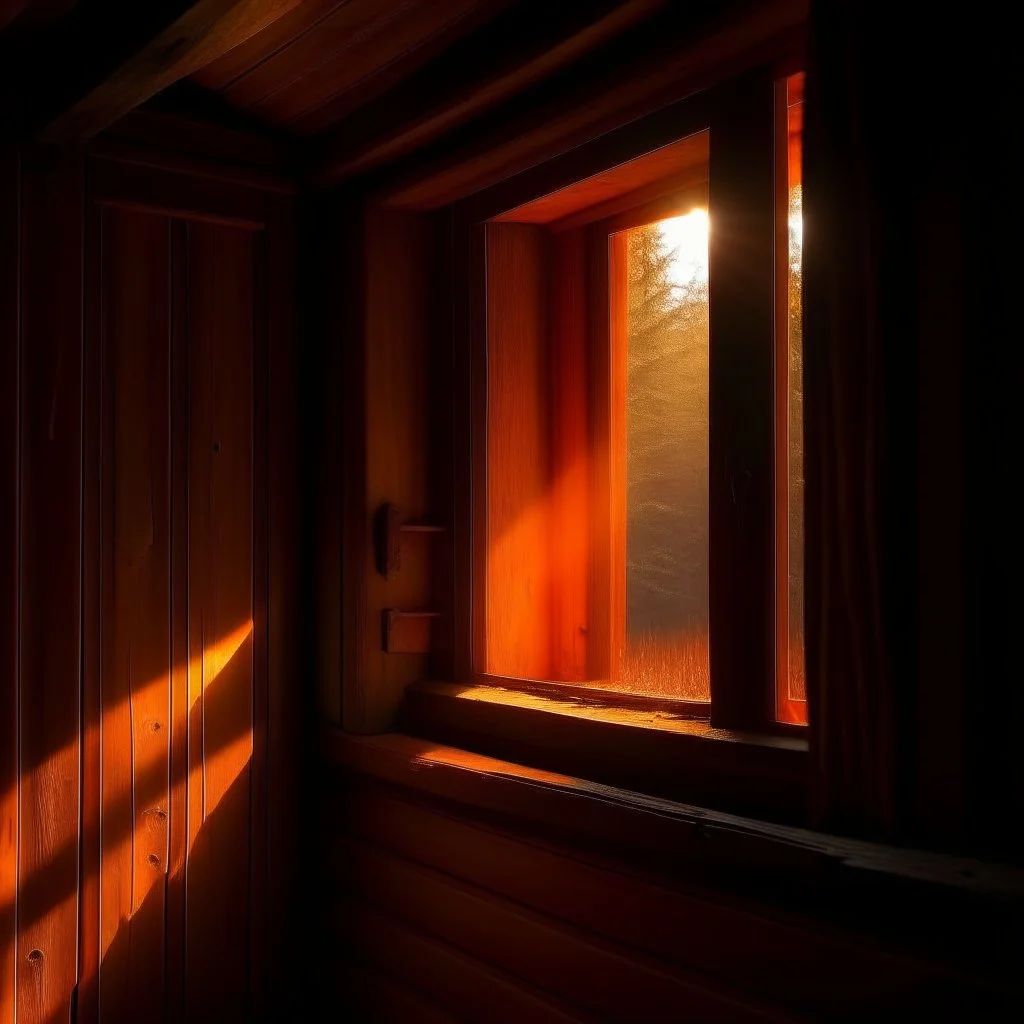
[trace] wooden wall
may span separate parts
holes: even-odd
[[[678,830],[662,816],[626,811],[607,790],[597,800],[564,791],[573,780],[518,778],[514,766],[399,736],[347,741],[364,749],[346,756],[360,771],[334,770],[326,783],[328,840],[324,847],[335,883],[333,899],[325,901],[329,957],[325,1006],[337,1006],[339,967],[345,966],[343,997],[361,1022],[635,1022],[720,1021],[1009,1020],[1020,1003],[1021,916],[998,896],[951,886],[931,886],[807,855],[796,872],[781,868],[788,857],[760,857],[724,832]]]
[[[290,220],[287,186],[247,183],[212,166],[174,172],[150,152],[99,147],[84,157],[5,151],[2,164],[0,343],[3,397],[0,684],[0,1022],[250,1019],[268,1013],[267,980],[289,885],[286,860],[297,833],[293,817],[296,725],[294,402]]]

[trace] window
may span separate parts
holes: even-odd
[[[708,131],[702,131],[590,180],[500,216],[487,225],[487,372],[486,545],[480,562],[486,595],[480,668],[486,676],[577,683],[704,704],[709,701],[707,548],[708,526]]]
[[[777,639],[776,712],[780,721],[807,724],[804,658],[803,481],[803,413],[801,280],[802,276],[802,155],[803,73],[782,78],[776,85],[776,266],[777,282],[775,342],[777,411],[776,415],[777,567]]]
[[[789,196],[799,183],[799,81],[761,70],[671,105],[459,202],[451,216],[455,390],[453,488],[455,503],[451,646],[436,660],[447,683],[416,684],[405,694],[409,726],[428,738],[555,771],[777,820],[800,820],[806,796],[806,703],[802,680],[802,550],[799,218]]]
[[[802,75],[764,80],[708,106],[704,128],[487,219],[484,236],[485,270],[485,450],[476,470],[475,614],[473,665],[477,677],[514,686],[517,681],[540,681],[673,701],[681,713],[738,729],[807,723],[803,677],[802,472],[800,288],[800,125]]]

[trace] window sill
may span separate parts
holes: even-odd
[[[693,720],[660,708],[637,710],[568,697],[563,699],[496,686],[441,683],[417,683],[406,690],[403,727],[418,736],[485,755],[602,784],[773,821],[793,824],[805,821],[807,794],[807,741],[801,738],[757,735],[713,728],[706,722]]]
[[[493,758],[403,734],[357,736],[331,728],[324,730],[322,751],[328,763],[477,812],[485,812],[596,847],[606,854],[617,851],[637,859],[673,865],[709,866],[781,885],[806,889],[815,905],[830,890],[860,907],[862,895],[873,892],[886,907],[897,892],[884,881],[905,883],[917,892],[920,885],[979,898],[986,904],[1024,906],[1024,872],[1015,867],[846,838],[710,810]]]

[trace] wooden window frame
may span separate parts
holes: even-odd
[[[806,820],[808,729],[776,721],[776,357],[776,80],[800,66],[792,52],[707,91],[668,106],[453,205],[442,218],[452,299],[452,578],[447,609],[451,627],[433,660],[434,677],[454,682],[413,684],[408,690],[402,723],[411,732],[486,754],[683,800],[783,821]],[[710,131],[709,208],[713,211],[710,381],[712,417],[709,478],[709,591],[712,705],[653,699],[598,688],[489,676],[475,670],[474,655],[483,642],[482,601],[474,600],[484,569],[487,507],[478,482],[486,479],[486,278],[483,258],[487,222],[519,206],[706,129]],[[674,197],[662,193],[631,209],[616,211],[591,225],[599,236],[672,214]]]

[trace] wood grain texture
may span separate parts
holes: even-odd
[[[555,997],[555,1008],[578,1006],[588,1015],[607,1021],[676,1021],[681,1008],[701,1019],[732,1020],[787,1019],[737,992],[671,969],[634,950],[630,952],[597,936],[558,922],[456,879],[410,863],[386,851],[350,841],[345,847],[358,889],[381,910],[449,947],[520,979],[524,989],[544,991]],[[552,1013],[545,1019],[558,1020]]]
[[[264,429],[253,450],[266,453],[265,492],[257,489],[256,502],[266,502],[266,690],[262,717],[253,724],[262,741],[265,785],[265,830],[258,840],[264,846],[263,877],[254,874],[252,885],[256,899],[264,889],[266,944],[264,965],[254,962],[254,970],[265,971],[269,1013],[283,1014],[289,998],[288,973],[279,971],[289,952],[289,927],[299,894],[304,816],[297,795],[308,775],[301,730],[310,719],[309,696],[301,682],[309,654],[301,645],[306,634],[303,627],[300,546],[302,496],[300,476],[298,326],[298,250],[294,208],[290,199],[279,199],[269,206],[265,245],[266,272],[266,360],[256,362],[253,371],[264,379]],[[260,794],[254,789],[254,814],[259,813]],[[262,545],[257,538],[255,558],[262,557]],[[255,1013],[259,1014],[260,1001],[254,996]],[[253,928],[261,925],[254,911]]]
[[[956,933],[971,920],[967,906],[934,891],[922,904],[928,923],[908,915],[907,893],[870,881],[879,904],[850,914],[853,900],[842,910],[841,888],[812,884],[801,900],[792,889],[743,884],[746,868],[739,862],[717,879],[667,860],[657,871],[630,864],[606,844],[588,845],[579,837],[569,841],[527,828],[524,822],[466,811],[366,779],[356,779],[346,802],[345,829],[350,838],[332,847],[332,855],[358,873],[341,884],[359,887],[360,899],[388,907],[405,894],[398,881],[383,894],[358,872],[359,856],[351,857],[352,842],[412,868],[427,867],[439,887],[447,886],[559,929],[566,927],[584,941],[606,940],[629,957],[639,953],[761,1006],[775,1019],[863,1020],[866,1016],[922,1012],[958,1016],[1007,1013],[1013,997],[1013,959],[1004,948],[991,960],[991,951],[1012,940],[1006,928],[1013,915],[981,925],[987,911],[975,906],[989,951],[965,952],[971,940]],[[460,974],[459,966],[445,964],[444,954],[452,952],[444,918],[455,911],[450,899],[429,899],[408,904],[396,914],[426,945],[419,957],[436,965],[435,990],[441,991]],[[479,960],[489,948],[504,949],[500,963],[492,968],[530,988],[517,967],[528,954],[512,947],[509,932],[495,930],[493,944],[476,946],[462,956]],[[404,972],[404,958],[380,961],[390,970]],[[340,905],[337,914],[344,921],[354,908]],[[614,1017],[615,997],[600,1018]],[[942,932],[929,942],[922,938],[928,930]]]
[[[248,72],[270,60],[282,50],[294,45],[297,40],[316,26],[347,0],[304,0],[262,30],[193,73],[192,78],[208,89],[222,91]]]
[[[679,714],[640,705],[640,709],[586,702],[575,696],[543,696],[497,686],[470,686],[440,683],[417,683],[408,690],[406,720],[416,735],[511,761],[706,806],[793,823],[805,822],[808,784],[807,744],[797,739],[764,737],[715,729],[689,716],[686,704]]]
[[[646,187],[657,186],[657,192],[649,197],[681,190],[706,181],[709,146],[708,132],[698,132],[586,178],[499,215],[494,220],[542,224],[560,222],[559,227],[579,226],[591,220],[603,220],[614,212],[637,205],[634,193]],[[616,207],[606,207],[613,201]]]
[[[253,393],[254,241],[249,231],[193,223],[188,235],[190,441],[189,592],[189,851],[186,866],[186,1009],[189,1019],[210,1019],[234,1013],[248,1002],[249,857],[251,848],[250,763],[252,755],[254,656],[259,656],[253,635]]]
[[[292,124],[301,132],[312,130],[304,127],[303,120],[338,95],[400,60],[409,71],[437,52],[429,47],[431,38],[448,30],[480,4],[480,0],[439,0],[429,3],[406,0],[349,0],[282,52],[259,65],[224,90],[224,97],[274,123]]]
[[[288,720],[298,706],[289,684],[295,641],[287,620],[292,611],[290,492],[276,502],[278,588],[272,629],[266,609],[270,552],[268,437],[254,430],[255,408],[266,409],[270,343],[277,344],[282,443],[288,442],[287,409],[296,397],[289,372],[287,199],[275,200],[275,266],[281,278],[256,295],[254,234],[249,228],[186,224],[168,219],[160,202],[119,204],[77,160],[3,150],[0,171],[5,188],[0,214],[0,355],[4,369],[2,415],[13,417],[0,458],[13,504],[0,506],[5,546],[0,552],[1,656],[11,663],[1,685],[0,868],[0,1022],[128,1019],[155,1002],[172,1022],[246,1011],[262,996],[249,964],[267,973],[261,938],[269,877],[286,893],[287,862],[269,834],[267,801],[272,790],[280,828],[288,828],[289,775],[249,781],[254,728],[265,773],[273,755],[287,757]],[[189,681],[198,680],[199,711],[189,744]],[[278,682],[271,686],[266,652],[273,632]],[[286,452],[279,446],[274,473],[287,486]],[[255,387],[254,358],[261,361],[264,392]],[[187,232],[209,232],[189,250]],[[186,977],[190,957],[207,971]],[[196,812],[189,850],[189,795]],[[262,619],[255,611],[255,587],[263,593]],[[189,649],[189,609],[198,620]],[[256,319],[270,332],[257,343]],[[272,689],[279,718],[269,722]],[[195,776],[189,794],[189,751]]]
[[[454,1024],[462,1018],[452,1016],[389,974],[368,966],[363,961],[348,965],[342,976],[342,990],[346,995],[346,1004],[363,1020],[377,1024],[400,1021],[410,1024]]]
[[[548,359],[548,255],[543,231],[530,225],[494,224],[487,227],[487,466],[483,487],[487,505],[485,548],[486,649],[476,667],[486,673],[525,678],[550,678],[550,617],[551,581],[549,568],[551,460]]]
[[[62,101],[55,109],[47,110],[44,126],[36,131],[41,140],[50,143],[84,142],[139,104],[252,36],[295,6],[301,0],[182,0],[161,6],[159,23],[154,26],[152,15],[142,10],[123,17],[117,32],[109,33],[110,10],[84,9],[80,18],[69,19],[65,46],[86,45],[89,59],[69,65],[78,75],[69,73],[61,83]]]
[[[528,1020],[544,1024],[564,1024],[594,1020],[543,992],[524,984],[513,975],[487,966],[475,958],[369,906],[356,904],[347,916],[362,955],[381,970],[390,972],[411,988],[421,991],[450,1012],[468,1020],[510,1024]],[[376,894],[371,892],[367,896],[372,902]]]
[[[170,651],[170,419],[169,338],[170,224],[164,217],[114,210],[102,220],[103,413],[102,557],[101,767],[100,979],[103,1013],[123,1018],[148,997],[164,1001],[164,883],[168,857]]]
[[[592,366],[590,335],[592,310],[588,300],[588,261],[584,231],[562,233],[550,242],[551,278],[557,285],[550,289],[550,337],[555,341],[548,346],[550,392],[548,401],[554,423],[551,440],[552,477],[549,549],[552,580],[550,665],[552,678],[565,682],[589,679],[588,651],[595,638],[591,632],[590,556],[593,549],[592,459],[591,442],[593,419],[590,402]]]
[[[807,0],[787,0],[783,3],[759,3],[740,18],[723,13],[721,20],[683,36],[654,22],[645,47],[636,46],[625,62],[603,60],[587,68],[574,68],[572,76],[547,95],[524,94],[517,105],[469,133],[453,133],[451,141],[426,149],[405,167],[398,167],[380,183],[380,199],[408,209],[433,209],[458,200],[595,139],[629,121],[737,75],[760,59],[772,59],[791,49],[807,17]]]
[[[20,523],[21,527],[20,704],[20,803],[17,1000],[19,1022],[49,1022],[52,1015],[68,1015],[77,974],[77,957],[81,623],[80,561],[81,557],[82,219],[82,170],[78,160],[43,158],[26,156],[23,179]]]
[[[358,550],[346,550],[345,556],[365,591],[365,630],[353,630],[353,641],[361,647],[361,666],[349,681],[358,693],[346,693],[346,702],[356,701],[358,706],[345,709],[345,727],[359,731],[383,731],[394,722],[405,685],[425,675],[426,655],[388,655],[382,651],[380,625],[383,609],[420,610],[428,607],[431,596],[428,534],[407,545],[401,573],[387,581],[376,570],[369,526],[377,509],[386,502],[399,505],[411,521],[430,521],[431,503],[429,480],[428,341],[432,266],[429,247],[432,237],[429,221],[417,215],[370,207],[358,235],[365,260],[362,335],[366,422],[350,443],[364,446],[358,464],[365,466],[365,483],[353,482],[363,505],[358,512],[362,527]]]
[[[0,552],[0,743],[0,1024],[13,1024],[15,1017],[16,903],[18,890],[19,690],[19,523],[20,315],[20,159],[16,148],[0,146],[0,383]]]
[[[326,856],[335,869],[336,906],[327,913],[357,950],[359,937],[374,927],[356,923],[366,903],[400,926],[375,954],[379,968],[411,984],[423,964],[432,964],[428,982],[439,1000],[474,964],[518,984],[528,993],[558,993],[580,1006],[601,989],[598,974],[612,987],[594,1013],[600,1019],[636,1019],[635,987],[616,978],[618,971],[652,968],[670,978],[731,999],[778,1020],[836,1019],[853,1021],[915,1012],[1011,1020],[1023,996],[1018,975],[1023,888],[1020,871],[827,836],[699,811],[636,796],[632,821],[616,820],[622,808],[614,790],[400,737],[345,738],[358,774],[337,775],[339,799],[329,820]],[[390,770],[384,750],[406,758],[405,769]],[[417,940],[416,956],[394,956]],[[520,776],[521,800],[508,787]],[[679,832],[685,817],[697,827]],[[556,963],[557,979],[543,973]],[[615,956],[634,962],[624,969]]]
[[[302,119],[303,131],[326,134],[318,146],[317,175],[323,181],[359,174],[398,158],[450,132],[604,44],[663,6],[663,0],[601,0],[588,3],[566,2],[556,8],[529,0],[520,3],[494,2],[482,5],[491,19],[485,27],[447,48],[442,66],[428,65],[420,74],[409,75],[373,103],[344,95]],[[327,132],[344,112],[345,116],[337,132]]]
[[[245,187],[237,180],[206,180],[193,174],[181,174],[162,166],[148,166],[129,160],[100,158],[92,164],[90,178],[90,193],[94,202],[149,212],[159,212],[169,216],[252,230],[262,230],[266,219],[266,197],[259,191]]]
[[[873,942],[854,929],[843,930],[733,896],[728,898],[694,884],[694,879],[674,879],[626,870],[609,856],[576,849],[417,803],[414,797],[364,783],[349,800],[349,829],[365,842],[465,880],[533,910],[648,953],[800,1013],[836,1015],[836,992],[845,992],[842,1016],[853,1021],[871,1015],[881,992],[895,1013],[915,1006],[938,1013],[954,1004],[966,1010],[982,993],[985,1000],[995,997],[982,971],[972,980],[962,967],[949,976],[943,958],[899,949],[899,942]]]
[[[170,515],[172,536],[170,593],[171,695],[168,709],[170,734],[169,831],[166,907],[166,936],[167,1008],[170,1021],[185,1021],[186,967],[186,865],[188,853],[189,715],[189,460],[188,259],[188,224],[172,220],[169,251],[170,267],[170,389],[172,430],[170,460]]]
[[[1018,867],[916,850],[908,850],[727,814],[505,761],[402,734],[367,737],[349,736],[337,730],[327,730],[321,739],[326,762],[457,805],[478,816],[494,815],[596,847],[627,864],[652,855],[662,868],[683,870],[699,879],[699,864],[717,864],[757,875],[775,885],[798,879],[817,900],[824,884],[855,899],[885,876],[913,891],[918,882],[956,900],[956,892],[971,894],[991,909],[1001,905],[1014,917],[1024,896],[1024,877]],[[787,883],[779,898],[794,899],[795,892]],[[978,937],[965,935],[967,949]],[[888,885],[875,892],[887,899]]]
[[[774,90],[771,76],[759,73],[724,89],[711,126],[711,161],[709,177],[709,215],[714,226],[709,236],[710,408],[708,558],[712,569],[708,586],[712,722],[723,727],[757,729],[774,720],[775,630],[774,609],[773,334],[774,316]]]

